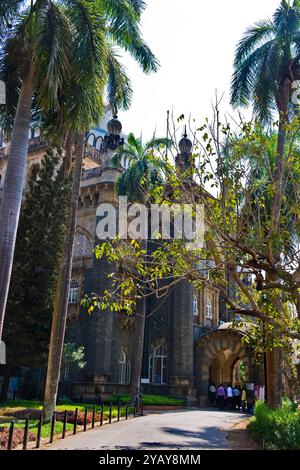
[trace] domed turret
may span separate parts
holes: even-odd
[[[185,125],[184,134],[182,138],[179,142],[179,152],[180,152],[176,157],[176,165],[183,170],[187,170],[190,167],[192,159],[192,150],[193,146],[192,142],[188,137],[186,131],[186,127]]]
[[[179,142],[179,146],[180,154],[183,155],[190,155],[192,150],[193,145],[191,141],[187,136],[186,132],[186,128],[185,126],[185,131],[183,136],[182,138]]]
[[[120,121],[118,120],[118,116],[115,114],[111,120],[110,119],[107,125],[108,134],[115,135],[120,135],[122,130],[122,125]]]
[[[123,145],[124,143],[124,138],[121,137],[122,125],[120,121],[118,120],[118,116],[115,114],[111,120],[107,123],[107,128],[108,132],[106,136],[104,138],[103,145],[103,149],[106,150],[114,150]]]

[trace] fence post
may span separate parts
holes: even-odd
[[[27,450],[28,438],[29,424],[29,420],[28,417],[25,421],[24,433],[23,440],[23,450]]]
[[[144,414],[144,407],[143,398],[141,398],[141,404],[140,402],[141,410],[141,416],[145,415]]]
[[[8,441],[7,450],[11,450],[12,448],[13,441],[13,437],[15,421],[13,419],[11,422],[9,433],[9,437]]]
[[[66,432],[67,416],[67,410],[65,410],[64,415],[63,425],[62,438],[63,440],[65,437]]]
[[[102,402],[101,407],[100,422],[100,426],[104,425],[103,424],[103,418],[104,406]]]
[[[126,402],[125,418],[127,421],[128,417],[128,402]]]
[[[133,416],[135,419],[136,415],[136,405],[134,402],[133,409]]]
[[[36,447],[37,449],[41,446],[40,445],[42,430],[42,423],[43,419],[41,414],[40,416],[38,425],[37,436]]]
[[[118,399],[118,404],[117,402],[118,411],[117,409],[118,413],[117,416],[117,420],[120,421],[120,399]]]
[[[76,408],[74,418],[73,431],[73,435],[75,435],[77,430],[77,424],[78,412],[78,408]]]
[[[51,422],[51,426],[50,439],[50,443],[53,443],[54,434],[55,426],[56,414],[54,410]]]
[[[112,419],[112,404],[110,401],[109,412],[109,425],[111,423]]]
[[[84,419],[84,431],[88,430],[87,429],[87,418],[88,410],[89,409],[85,408]]]
[[[92,421],[92,428],[94,428],[95,424],[95,420],[96,406],[93,406]]]

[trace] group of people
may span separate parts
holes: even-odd
[[[244,412],[248,409],[247,396],[246,389],[236,385],[234,387],[229,384],[228,385],[220,384],[217,388],[215,383],[211,383],[209,387],[208,394],[208,398],[209,406],[216,407],[220,410],[226,410],[224,409],[233,410],[241,410]]]

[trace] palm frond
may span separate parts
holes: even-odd
[[[145,144],[145,148],[146,150],[151,149],[156,149],[162,146],[166,146],[171,147],[169,146],[173,145],[173,141],[171,139],[165,138],[156,138],[154,135],[153,138]]]
[[[267,40],[274,34],[274,25],[269,19],[261,21],[257,22],[254,26],[247,29],[243,37],[239,42],[236,49],[234,63],[235,67],[239,67],[242,63],[252,52],[252,51],[258,47]]]
[[[144,11],[146,7],[146,3],[142,0],[128,0],[134,9],[137,14],[140,15]]]
[[[289,36],[299,30],[299,9],[291,5],[289,1],[282,0],[280,6],[276,10],[273,16],[273,20],[276,34],[279,37]]]
[[[261,59],[258,65],[255,82],[253,85],[253,91],[254,113],[264,124],[272,120],[272,113],[276,108],[276,103],[278,84],[279,79],[278,75],[281,65],[280,58],[280,52],[276,46],[276,43],[273,42],[266,52],[261,55]]]
[[[40,8],[34,25],[35,29],[34,33],[33,50],[33,62],[35,73],[35,78],[36,90],[38,90],[38,101],[40,106],[46,112],[57,107],[59,94],[61,94],[64,83],[66,77],[70,75],[71,67],[70,45],[72,41],[72,29],[67,17],[61,9],[52,2],[49,4],[45,4],[45,8]]]
[[[127,140],[128,146],[129,146],[134,150],[136,154],[141,154],[143,150],[143,146],[140,138],[135,137],[133,133],[129,133]]]
[[[248,106],[253,96],[253,89],[258,71],[259,65],[274,43],[273,40],[271,40],[266,43],[260,47],[256,49],[236,68],[232,78],[231,87],[231,104],[234,106]]]
[[[107,99],[109,107],[112,109],[113,113],[117,113],[117,109],[129,109],[131,103],[132,97],[133,92],[130,80],[123,65],[119,62],[117,53],[109,44],[108,49],[108,69],[107,92]]]
[[[27,3],[26,0],[1,0],[0,5],[0,40],[7,34],[8,29],[10,29],[12,23],[14,22],[15,18],[21,10],[23,6]]]
[[[5,47],[2,51],[1,61],[0,78],[6,85],[6,103],[0,106],[0,125],[5,132],[9,134],[12,129],[16,112],[19,95],[22,83],[22,58],[20,53],[19,57],[20,61],[16,62],[15,58],[19,50],[22,50],[23,40],[19,36],[13,37],[6,41]]]
[[[89,76],[93,75],[96,79],[97,84],[102,88],[105,84],[107,76],[106,58],[107,58],[106,28],[105,19],[103,15],[103,11],[99,6],[99,1],[83,0],[64,0],[68,7],[67,12],[73,27],[73,50],[74,58],[77,62],[77,70],[78,78],[84,83],[86,79],[89,81]]]
[[[119,149],[112,157],[111,160],[114,166],[118,166],[124,160],[129,163],[133,160],[135,159],[135,152],[125,145],[124,147]]]
[[[159,63],[152,51],[144,41],[138,26],[140,17],[140,14],[137,14],[129,0],[121,0],[120,2],[116,2],[113,0],[103,0],[108,13],[107,17],[108,25],[108,30],[112,38],[113,42],[128,51],[141,67],[145,73],[156,72],[159,67]]]

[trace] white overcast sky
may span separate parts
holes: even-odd
[[[147,76],[142,73],[130,58],[124,56],[123,61],[132,80],[134,92],[133,102],[130,110],[119,115],[123,124],[123,130],[126,134],[131,131],[146,138],[150,137],[156,128],[156,135],[165,135],[167,110],[173,107],[175,116],[191,114],[199,126],[211,113],[211,105],[217,89],[220,95],[225,92],[222,109],[230,112],[228,91],[230,83],[235,46],[247,27],[259,20],[272,15],[279,4],[280,0],[209,0],[147,0],[148,7],[142,17],[142,30],[144,37],[159,59],[161,67],[158,73]]]

